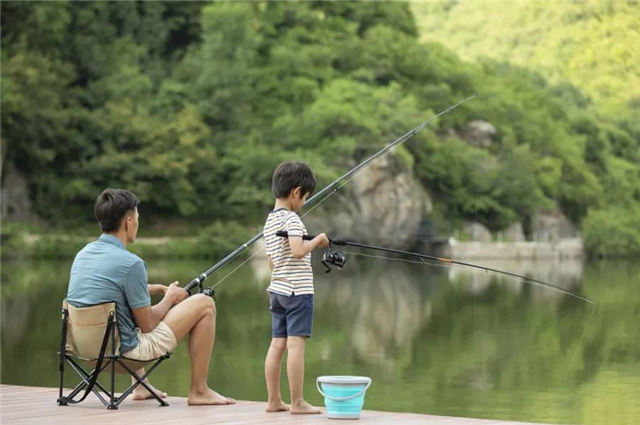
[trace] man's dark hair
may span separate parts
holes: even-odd
[[[137,208],[140,202],[136,195],[127,190],[121,189],[115,189],[107,188],[99,195],[95,203],[95,216],[103,232],[113,232],[118,230],[123,219],[127,212]]]
[[[276,198],[287,198],[291,191],[297,187],[301,187],[301,197],[308,193],[310,194],[315,190],[316,184],[316,180],[312,170],[305,162],[286,162],[279,165],[274,172],[272,180],[272,189],[273,193]]]

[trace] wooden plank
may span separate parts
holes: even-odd
[[[304,425],[312,425],[331,422],[335,425],[338,422],[329,420],[324,409],[322,415],[291,415],[286,412],[278,413],[264,413],[265,402],[240,401],[234,406],[188,406],[185,398],[175,397],[167,397],[170,407],[160,407],[155,400],[137,401],[125,400],[118,411],[108,411],[92,393],[85,401],[77,405],[69,406],[57,406],[56,401],[59,390],[52,388],[26,387],[6,385],[0,385],[0,398],[1,422],[14,425],[41,423],[67,425],[102,425],[126,422],[144,425],[180,425],[184,424],[195,425],[223,424],[228,425],[293,423]],[[405,413],[370,411],[363,411],[361,420],[369,424],[394,424],[402,421],[405,425],[418,424],[452,425],[527,425],[522,423],[508,422],[500,420],[486,420]]]

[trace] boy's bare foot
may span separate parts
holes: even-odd
[[[322,411],[314,407],[305,401],[302,401],[302,402],[294,404],[292,402],[290,413],[293,414],[320,414],[321,412]]]
[[[207,388],[206,392],[191,392],[187,400],[188,405],[229,405],[236,404],[236,401],[234,399],[225,397],[216,392],[212,390]]]
[[[280,400],[281,401],[268,402],[266,407],[265,410],[267,412],[282,412],[289,411],[290,407],[286,404]]]
[[[142,385],[138,385],[134,390],[132,394],[132,399],[137,401],[141,400],[154,399],[153,395],[144,387]],[[147,381],[145,383],[151,387],[158,395],[161,398],[166,398],[168,394],[162,391],[158,390],[154,387]]]

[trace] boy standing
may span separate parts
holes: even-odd
[[[316,182],[313,172],[308,165],[302,162],[287,162],[279,165],[273,174],[272,189],[276,199],[274,209],[269,215],[264,228],[264,235],[272,276],[268,290],[270,297],[270,309],[272,316],[272,340],[265,362],[265,373],[268,395],[267,412],[289,411],[293,414],[315,414],[321,412],[303,399],[304,365],[304,358],[306,339],[311,337],[313,318],[313,277],[311,265],[311,253],[315,248],[329,246],[329,240],[323,232],[310,241],[306,241],[301,237],[308,233],[296,211],[302,207],[315,188]],[[281,360],[286,349],[288,351],[287,362],[287,373],[291,395],[291,407],[287,406],[282,400],[280,389],[280,376]],[[288,238],[276,237],[278,231],[288,231]]]

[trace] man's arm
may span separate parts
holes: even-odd
[[[160,322],[166,315],[172,306],[181,302],[188,296],[185,290],[177,286],[179,282],[174,282],[169,286],[163,299],[157,304],[153,306],[147,306],[132,310],[133,315],[136,326],[140,328],[143,333],[146,333],[150,332],[157,327]]]
[[[149,294],[152,295],[159,295],[163,296],[167,293],[168,287],[164,285],[156,284],[149,284],[148,286]]]

